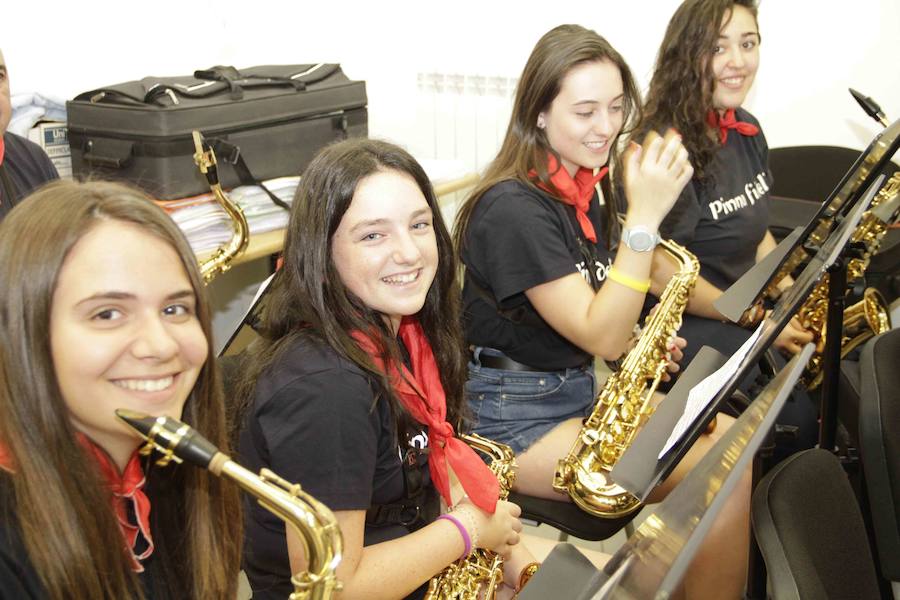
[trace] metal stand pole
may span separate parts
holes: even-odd
[[[828,269],[829,277],[828,308],[823,356],[823,379],[821,391],[819,447],[831,451],[835,451],[836,441],[838,393],[840,372],[841,346],[847,275],[847,260],[841,255]]]

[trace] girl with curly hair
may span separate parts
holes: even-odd
[[[768,165],[768,146],[758,120],[742,106],[752,86],[759,64],[760,37],[755,0],[687,0],[679,7],[671,19],[661,45],[645,105],[641,131],[673,126],[682,136],[695,170],[695,175],[661,225],[661,234],[686,246],[701,262],[701,273],[680,334],[690,342],[685,351],[685,367],[703,343],[713,344],[724,353],[733,353],[750,334],[744,328],[722,323],[722,316],[712,305],[719,295],[777,245],[768,229],[770,191],[773,181]],[[777,339],[776,346],[795,353],[813,336],[793,320]],[[746,314],[745,325],[758,323],[763,311],[752,309]],[[660,263],[654,270],[654,278],[664,282],[671,272]]]

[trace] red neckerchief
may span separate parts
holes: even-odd
[[[149,520],[151,506],[150,501],[143,490],[146,480],[137,450],[133,453],[121,475],[107,453],[79,431],[77,436],[81,444],[95,460],[112,496],[113,507],[133,563],[132,569],[138,573],[144,572],[144,568],[140,561],[149,557],[154,549]],[[140,533],[148,546],[140,555],[136,555],[134,550]],[[130,522],[128,516],[128,504],[129,502],[138,521],[136,525]]]
[[[587,214],[594,191],[595,185],[608,173],[608,167],[603,167],[595,176],[590,169],[580,167],[574,178],[570,175],[567,170],[558,164],[554,155],[549,154],[547,167],[550,174],[550,181],[561,195],[561,200],[565,203],[575,207],[577,219],[586,238],[592,242],[597,244],[597,238],[594,227]],[[536,186],[553,194],[551,189],[542,182],[538,182]],[[531,170],[528,175],[533,178],[537,178],[536,170]]]
[[[409,353],[413,372],[402,365],[390,369],[388,376],[393,390],[402,405],[417,422],[428,427],[429,443],[429,466],[432,481],[448,506],[452,506],[448,466],[453,469],[465,492],[476,506],[489,513],[494,513],[499,495],[499,482],[487,466],[467,444],[455,437],[453,426],[446,421],[446,399],[433,351],[418,320],[411,317],[403,317],[399,329],[399,336]],[[385,367],[378,348],[370,337],[358,330],[351,334],[361,348],[369,354],[376,367],[385,372]]]
[[[100,448],[84,434],[77,432],[78,441],[95,460],[112,494],[113,508],[133,562],[133,570],[138,573],[144,572],[144,568],[140,561],[150,556],[154,548],[149,526],[150,500],[142,490],[146,482],[137,450],[133,453],[121,476],[106,452]],[[0,468],[14,473],[13,461],[4,445],[0,444]],[[135,555],[134,548],[138,538],[138,533],[142,534],[148,548],[140,555]],[[138,520],[138,525],[131,524],[128,519],[127,502],[131,501],[133,505],[134,512]]]
[[[718,129],[718,133],[721,144],[726,144],[729,129],[734,129],[744,136],[756,136],[759,132],[759,128],[751,123],[736,120],[736,113],[735,109],[729,109],[720,117],[718,111],[714,110],[710,110],[707,115],[707,123],[712,127]]]
[[[4,136],[0,135],[0,165],[4,164],[3,163],[4,158],[5,154],[5,143]]]

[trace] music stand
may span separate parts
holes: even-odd
[[[870,187],[864,197],[823,243],[820,250],[812,257],[791,288],[783,294],[773,311],[761,324],[742,349],[729,359],[733,367],[726,378],[716,384],[712,397],[705,406],[697,411],[674,446],[662,453],[672,432],[688,404],[691,391],[699,381],[726,360],[716,351],[705,346],[695,359],[682,376],[688,381],[680,386],[676,384],[622,456],[611,473],[612,479],[640,499],[645,499],[656,485],[667,477],[702,433],[719,408],[737,388],[739,383],[759,360],[802,303],[825,269],[838,257],[883,180],[881,175]]]
[[[731,427],[661,504],[656,507],[600,572],[570,545],[562,544],[553,551],[519,596],[520,600],[536,600],[550,597],[581,600],[610,598],[629,600],[666,599],[674,592],[709,529],[772,426],[815,348],[809,343],[769,383]]]
[[[815,253],[815,247],[803,247],[815,239],[824,240],[840,215],[846,217],[889,162],[900,146],[900,119],[878,134],[860,155],[806,226],[783,240],[772,253],[749,270],[744,276],[721,295],[712,305],[727,318],[736,322],[747,308],[762,298],[764,291],[770,286],[775,275],[788,260],[800,263]]]
[[[249,306],[228,337],[216,350],[216,357],[222,357],[237,354],[242,350],[258,335],[253,328],[259,317],[258,313],[262,303],[278,272],[276,271],[262,282]]]

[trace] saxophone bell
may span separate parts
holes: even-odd
[[[612,481],[610,473],[653,410],[651,400],[668,364],[668,343],[680,327],[683,313],[699,273],[699,262],[693,254],[671,240],[663,240],[660,245],[679,267],[660,296],[659,307],[646,321],[638,342],[626,355],[619,370],[609,376],[569,453],[559,460],[553,483],[554,490],[569,495],[574,503],[590,514],[605,518],[617,518],[629,515],[642,507],[636,497]]]
[[[852,258],[847,265],[847,285],[849,289],[862,281],[871,258],[877,253],[890,225],[900,217],[900,172],[896,172],[876,195],[851,236],[850,242],[859,245],[863,250],[862,257]],[[840,358],[845,358],[851,351],[872,337],[888,330],[892,327],[887,301],[875,288],[866,288],[861,300],[844,310]],[[817,346],[801,378],[801,382],[810,390],[816,389],[823,380],[823,355],[828,307],[829,275],[824,273],[795,315],[815,337]]]
[[[887,303],[882,294],[876,288],[866,288],[862,299],[844,310],[843,318],[843,328],[841,340],[841,359],[845,358],[852,351],[873,337],[891,329],[891,320]],[[808,363],[801,380],[810,389],[814,389],[821,385],[824,376],[823,369],[823,353],[826,329],[823,324],[821,334],[814,353]]]

